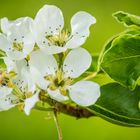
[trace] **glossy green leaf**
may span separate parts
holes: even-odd
[[[89,110],[94,113],[110,122],[121,125],[135,127],[139,127],[140,125],[140,110],[139,106],[140,96],[140,87],[138,87],[133,91],[128,90],[130,89],[125,88],[120,85],[116,83],[110,83],[112,84],[108,84],[101,87],[101,96],[95,105],[89,107]]]
[[[107,41],[107,44],[106,42],[103,48],[103,50],[99,56],[98,60],[98,64],[99,66],[101,62],[106,51],[108,51],[108,48],[109,50],[111,46],[112,48],[112,43],[114,40],[115,39],[121,35],[129,34],[132,35],[138,35],[139,37],[140,33],[140,28],[139,28],[136,26],[132,26],[130,27],[126,30],[125,31],[118,34],[114,36],[110,39]]]
[[[119,11],[113,14],[113,15],[117,20],[118,21],[124,23],[125,26],[135,25],[140,26],[140,17],[138,16],[123,12],[124,11]]]
[[[105,51],[102,59],[100,63],[101,63],[100,65],[103,71],[107,73],[110,77],[124,86],[130,88],[130,89],[134,89],[136,85],[138,79],[140,75],[140,37],[139,35],[123,34],[113,40],[110,47],[107,51]]]

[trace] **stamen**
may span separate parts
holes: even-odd
[[[65,45],[69,38],[70,33],[66,30],[67,31],[63,30],[61,33],[60,31],[58,35],[52,35],[54,36],[50,35],[45,37],[49,40],[49,42],[50,44],[59,46],[63,47]],[[59,30],[57,27],[56,30]],[[50,32],[53,33],[53,31]]]
[[[66,96],[68,92],[67,89],[67,87],[71,85],[73,81],[74,80],[69,77],[65,77],[65,76],[64,72],[60,69],[56,71],[56,75],[55,76],[53,75],[49,75],[48,77],[48,75],[44,77],[47,81],[50,81],[50,83],[48,87],[49,89],[54,90],[58,89],[62,95]]]
[[[23,51],[24,45],[23,44],[25,43],[21,42],[21,43],[14,42],[12,47],[14,48],[12,49],[19,51]]]
[[[5,72],[1,72],[3,73],[0,73],[0,86],[2,86],[13,87],[12,79],[12,75],[9,74]]]

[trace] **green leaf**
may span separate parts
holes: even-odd
[[[0,70],[6,69],[6,63],[5,65],[4,61],[2,57],[6,56],[5,52],[1,50],[0,51]]]
[[[138,35],[139,37],[140,33],[140,28],[139,28],[136,26],[132,26],[130,27],[126,30],[125,31],[118,34],[114,36],[106,42],[103,48],[103,50],[100,54],[98,59],[98,63],[97,63],[99,68],[97,69],[100,69],[100,64],[106,51],[108,51],[110,48],[112,44],[112,43],[114,40],[115,39],[121,35],[129,34],[132,35]]]
[[[110,77],[124,86],[129,88],[133,90],[135,87],[138,79],[140,75],[140,37],[139,35],[123,34],[113,40],[108,50],[104,52],[103,58],[102,59],[100,63],[100,65],[103,71],[107,73]]]
[[[90,111],[101,117],[106,120],[113,123],[125,126],[138,127],[140,127],[140,110],[139,106],[140,96],[140,87],[138,87],[133,91],[128,90],[130,89],[125,88],[120,85],[116,83],[110,83],[112,84],[108,84],[101,87],[101,96],[95,105],[89,107],[89,111]]]
[[[117,20],[118,21],[124,23],[125,26],[135,25],[140,26],[140,17],[138,16],[123,12],[124,11],[119,11],[113,14],[113,15]]]
[[[101,86],[105,85],[109,83],[113,83],[115,81],[111,79],[107,74],[103,73],[100,73],[96,75],[97,76],[92,79],[91,80],[95,82],[96,82]]]
[[[6,64],[5,64],[3,59],[1,57],[0,60],[0,70],[6,69]]]

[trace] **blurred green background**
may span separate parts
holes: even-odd
[[[53,4],[59,6],[62,10],[64,14],[66,24],[69,28],[69,23],[71,16],[79,10],[83,10],[89,12],[97,18],[97,24],[91,27],[91,34],[86,43],[83,47],[85,47],[94,54],[99,53],[101,50],[106,40],[108,40],[111,36],[124,30],[124,27],[116,22],[111,16],[113,12],[120,10],[138,15],[140,15],[140,0],[115,0],[117,1],[109,0],[0,0],[0,18],[7,16],[10,19],[15,19],[22,16],[29,16],[34,17],[39,9],[45,4]],[[46,140],[57,140],[57,133],[53,119],[48,120],[47,116],[48,116],[47,112],[42,112],[34,110],[28,118],[24,113],[18,111],[17,109],[13,109],[6,112],[0,112],[0,140],[6,139],[7,140],[13,139],[16,140],[41,140],[39,139]],[[123,140],[127,139],[128,140],[140,140],[140,128],[129,128],[115,125],[105,121],[97,117],[92,118],[88,119],[84,119],[76,120],[75,118],[71,117],[61,114],[59,117],[63,133],[64,140]]]

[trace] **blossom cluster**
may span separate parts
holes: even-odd
[[[89,29],[91,25],[96,24],[96,19],[88,13],[83,11],[78,12],[72,17],[71,22],[71,32],[70,32],[64,28],[64,21],[63,16],[61,11],[58,7],[51,5],[44,5],[38,12],[34,19],[29,17],[25,17],[19,18],[13,21],[9,21],[6,17],[1,19],[1,29],[2,33],[0,33],[0,49],[5,54],[1,57],[6,65],[6,67],[1,67],[0,72],[0,111],[8,110],[13,107],[18,106],[22,110],[28,115],[36,103],[40,101],[39,95],[40,91],[44,91],[46,95],[55,100],[59,102],[71,101],[81,106],[90,106],[96,102],[100,95],[100,88],[98,84],[92,81],[80,80],[79,82],[78,78],[90,67],[92,60],[90,53],[85,49],[81,47],[85,42],[90,33]]]

